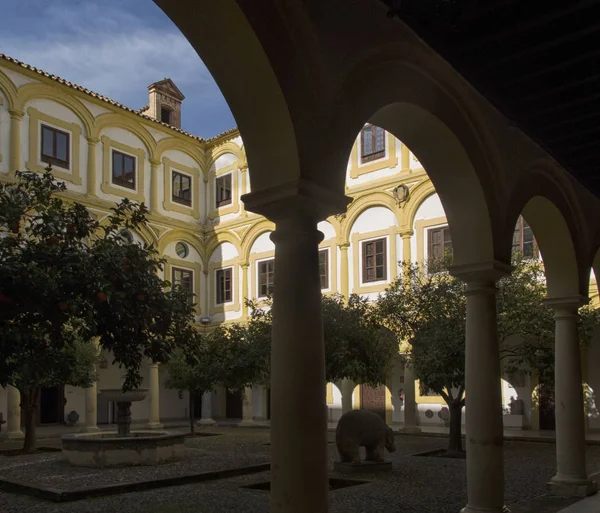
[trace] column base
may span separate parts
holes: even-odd
[[[500,509],[478,508],[467,506],[462,509],[460,513],[510,513],[510,509],[505,505]]]
[[[160,423],[156,422],[151,422],[153,423],[148,423],[146,427],[148,429],[163,429],[164,427],[164,425]]]
[[[12,440],[21,440],[25,438],[24,432],[20,431],[11,431],[13,432],[0,433],[0,437],[1,439]]]
[[[567,497],[585,497],[596,494],[598,489],[597,482],[586,479],[570,479],[555,475],[547,485],[550,494],[554,496]]]
[[[398,429],[398,432],[402,433],[413,434],[417,434],[422,432],[421,428],[417,426],[405,426],[407,427],[402,427]]]
[[[81,430],[81,432],[86,433],[91,433],[100,431],[100,428],[97,426],[84,426]]]
[[[210,426],[216,424],[216,422],[215,420],[211,418],[212,419],[201,419],[195,423],[197,424],[195,425],[206,426]]]

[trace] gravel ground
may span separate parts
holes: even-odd
[[[397,440],[397,452],[391,455],[394,466],[393,472],[382,475],[339,475],[332,471],[331,476],[372,481],[367,484],[330,492],[330,513],[379,513],[386,511],[409,513],[457,513],[466,503],[465,460],[416,456],[414,454],[444,447],[446,440],[438,438],[399,436]],[[269,480],[269,473],[265,472],[216,481],[113,496],[69,503],[52,503],[18,495],[0,493],[0,513],[35,513],[108,513],[112,512],[145,513],[196,513],[269,512],[269,492],[239,488],[242,486]],[[555,466],[555,445],[547,443],[506,442],[505,449],[506,502],[509,506],[519,501],[528,501],[544,493],[546,483],[553,474]],[[234,429],[227,432],[227,436],[199,438],[187,441],[191,450],[215,461],[228,462],[220,468],[245,464],[246,458],[268,457],[270,447],[263,445],[268,439],[268,431]],[[600,446],[590,446],[587,450],[590,474],[600,471]],[[21,468],[37,466],[28,462],[28,457],[10,458],[24,464]],[[336,456],[335,445],[329,445],[330,469]],[[191,447],[202,447],[195,451]]]

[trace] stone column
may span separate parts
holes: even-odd
[[[247,163],[244,163],[239,166],[239,170],[241,177],[241,196],[247,192],[247,187],[248,167]],[[241,202],[241,217],[247,217],[248,215],[245,206],[244,202]]]
[[[216,423],[212,417],[212,391],[206,392],[202,395],[202,405],[201,418],[199,422],[200,425],[213,425]]]
[[[87,166],[88,170],[87,175],[87,196],[96,196],[96,184],[97,180],[96,169],[96,146],[100,139],[93,137],[87,137],[88,145],[88,155]]]
[[[151,170],[150,183],[150,211],[153,213],[158,213],[159,205],[159,194],[158,171],[158,166],[160,165],[160,161],[154,159],[150,159]]]
[[[252,387],[246,387],[244,391],[243,402],[243,417],[240,426],[249,426],[254,425],[253,418],[252,395]]]
[[[24,116],[24,112],[16,109],[9,109],[10,120],[10,131],[9,164],[9,175],[14,176],[15,171],[20,170],[21,162],[20,139],[20,119]]]
[[[149,417],[148,428],[153,429],[159,429],[164,426],[160,423],[160,410],[159,395],[160,391],[159,370],[157,363],[152,363],[149,367],[149,391],[148,395],[149,411]]]
[[[248,308],[246,303],[246,299],[249,299],[248,275],[249,263],[245,261],[240,264],[242,271],[242,281],[241,298],[240,298],[242,305],[242,317],[245,318],[248,316]]]
[[[409,433],[418,433],[422,431],[417,424],[417,409],[415,389],[415,379],[413,367],[407,364],[404,368],[404,381],[403,385],[404,395],[404,424],[401,431]]]
[[[328,509],[328,487],[327,409],[325,393],[325,363],[318,250],[324,235],[317,230],[318,221],[345,210],[350,198],[301,178],[274,187],[270,190],[262,190],[245,195],[242,199],[248,210],[261,214],[275,222],[276,229],[271,238],[275,244],[275,263],[271,365],[271,477],[270,513],[326,513]]]
[[[596,492],[597,484],[588,478],[586,466],[585,428],[581,357],[578,330],[578,308],[588,301],[580,296],[570,298],[550,298],[545,302],[554,309],[555,315],[555,406],[556,430],[557,474],[551,479],[550,486],[552,491],[563,496],[587,496]]]
[[[467,283],[466,343],[466,435],[468,505],[461,511],[465,513],[502,513],[504,504],[503,427],[502,413],[500,361],[496,311],[496,281],[510,272],[510,267],[499,262],[485,263],[451,268],[450,272]]]
[[[328,508],[327,443],[327,409],[324,392],[325,386],[323,331],[321,313],[321,297],[318,260],[318,246],[324,236],[317,229],[316,220],[299,215],[276,222],[276,230],[271,236],[275,244],[275,283],[273,311],[271,391],[272,412],[271,425],[272,462],[271,511],[275,513],[326,513]]]
[[[341,383],[342,405],[342,414],[346,413],[353,410],[353,403],[352,398],[355,385],[353,381],[347,379],[343,379]]]
[[[6,387],[7,393],[7,408],[6,439],[21,439],[25,437],[21,429],[21,416],[20,397],[20,393],[18,389],[10,385]]]
[[[349,281],[348,258],[348,249],[350,245],[348,242],[338,244],[340,251],[340,292],[344,297],[344,298],[348,299],[350,291],[349,290]]]
[[[97,384],[94,380],[94,383],[89,387],[85,389],[85,425],[83,429],[84,432],[92,432],[100,430],[97,425]]]

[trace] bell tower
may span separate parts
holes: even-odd
[[[142,112],[158,120],[177,128],[181,128],[181,104],[185,97],[169,77],[148,86],[149,96],[149,107]]]

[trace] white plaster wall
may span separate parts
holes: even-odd
[[[445,212],[438,194],[433,194],[424,200],[416,211],[414,219],[413,228],[414,232],[410,240],[411,246],[411,258],[414,263],[417,258],[417,244],[416,221],[425,220],[442,217],[445,217]],[[425,232],[424,243],[424,257],[427,258],[427,251],[426,234]]]
[[[243,147],[243,141],[241,137],[242,136],[238,136],[230,140],[234,143],[241,147]]]
[[[198,170],[198,177],[193,177],[193,190],[198,193],[192,196],[192,206],[190,209],[191,212],[195,206],[193,202],[197,194],[199,205],[200,218],[201,222],[206,216],[205,194],[205,184],[203,178],[202,168],[198,162],[184,152],[177,150],[166,150],[160,157],[161,164],[158,167],[158,178],[159,210],[164,216],[188,222],[198,222],[190,212],[190,215],[164,209],[164,203],[166,199],[167,191],[164,186],[165,170],[162,160],[165,157],[173,161],[170,173],[174,170],[186,175],[188,175],[187,171],[177,168],[177,164]],[[180,205],[184,208],[186,206]]]
[[[8,101],[6,96],[0,88],[0,91],[0,153],[1,157],[0,162],[0,173],[9,173],[9,162],[10,154],[9,156],[10,142],[10,116],[8,110]]]
[[[214,162],[211,169],[215,171],[222,169],[231,165],[237,161],[237,157],[231,153],[225,153],[219,156]]]
[[[401,172],[401,144],[399,140],[394,138],[395,143],[396,155],[398,162],[394,167],[383,167],[385,161],[389,158],[390,150],[388,143],[388,135],[386,131],[386,153],[384,157],[376,161],[372,161],[364,164],[360,164],[360,137],[357,135],[356,143],[358,154],[358,163],[359,169],[366,166],[369,166],[378,162],[381,162],[382,168],[359,176],[356,178],[351,178],[350,173],[350,160],[347,168],[346,183],[348,187],[353,187],[367,183],[375,180],[389,178]]]
[[[85,389],[71,386],[65,386],[64,392],[64,396],[66,400],[66,403],[64,407],[64,418],[66,422],[67,417],[71,411],[76,411],[79,415],[78,425],[83,425],[86,421]]]
[[[144,175],[144,197],[147,205],[150,197],[151,173],[148,152],[142,140],[136,135],[129,131],[119,127],[109,127],[104,128],[99,135],[100,140],[104,135],[111,139],[136,149],[144,149],[145,156],[142,168]],[[111,201],[118,202],[122,197],[121,195],[109,194],[104,193],[101,189],[101,185],[103,177],[103,169],[104,145],[100,141],[96,147],[96,189],[98,197]],[[139,184],[139,177],[136,177],[136,184]],[[113,163],[109,161],[109,171]],[[128,191],[128,189],[123,188],[124,193]],[[113,187],[119,189],[118,185]]]
[[[324,240],[328,240],[334,238],[336,238],[336,234],[335,229],[332,224],[327,221],[322,221],[317,224],[317,229],[322,232],[324,236]]]
[[[228,242],[224,242],[218,246],[212,254],[210,258],[210,263],[216,263],[229,260],[234,259],[238,257],[238,253],[234,245]]]
[[[27,76],[23,74],[19,73],[0,65],[0,68],[2,71],[18,88],[23,85],[30,83],[37,83],[40,81],[33,78]]]
[[[157,142],[163,139],[165,139],[171,137],[168,133],[163,132],[151,126],[145,125],[144,125],[146,129],[150,132],[153,137]]]
[[[176,419],[182,419],[189,418],[189,393],[183,390],[181,399],[179,396],[179,391],[166,388],[165,384],[168,378],[168,371],[166,366],[159,366],[160,393],[159,396],[159,413],[161,421]]]
[[[189,248],[189,253],[187,257],[183,259],[184,261],[188,261],[191,264],[197,264],[202,262],[201,258],[198,252],[194,247],[186,241],[182,240],[182,242]],[[172,241],[164,248],[163,256],[168,256],[180,260],[182,260],[176,253],[176,246],[179,241]]]
[[[78,116],[68,108],[58,103],[48,99],[42,98],[34,98],[26,103],[24,107],[25,114],[21,120],[21,167],[24,168],[29,158],[29,116],[27,112],[29,107],[33,107],[41,112],[67,122],[77,124],[81,129],[81,134],[79,139],[80,147],[80,153],[78,156],[73,154],[74,143],[73,135],[71,132],[70,151],[70,161],[75,162],[78,158],[80,169],[80,174],[82,181],[81,185],[76,185],[67,181],[65,182],[68,188],[82,193],[86,192],[87,182],[87,159],[88,147],[85,128]],[[39,147],[36,156],[37,160],[35,163],[44,167],[47,165],[39,160],[40,154]],[[41,144],[41,136],[38,135],[39,144]],[[70,172],[70,170],[59,169],[64,172]],[[42,122],[51,126],[53,126],[52,123]],[[65,130],[57,126],[58,129]]]
[[[332,422],[334,423],[338,421],[342,414],[342,395],[340,390],[335,384],[331,383],[332,391],[332,403],[327,405],[328,407],[328,422]]]
[[[409,169],[413,170],[422,169],[423,167],[422,165],[415,155],[411,152],[410,151],[409,164]]]
[[[82,98],[78,98],[81,103],[82,102],[95,118],[103,114],[109,113],[113,112],[110,109],[100,106],[92,102]]]

